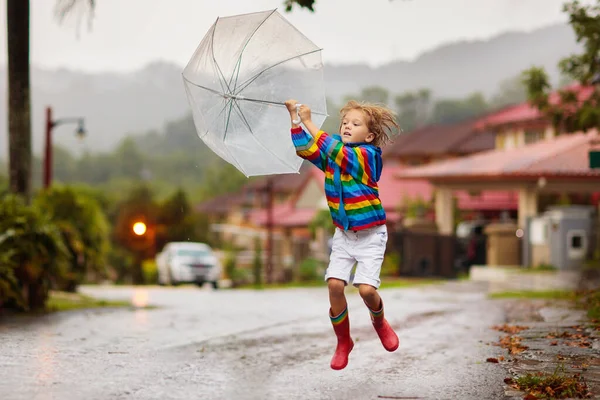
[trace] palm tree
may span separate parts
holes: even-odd
[[[7,0],[7,34],[8,56],[8,108],[9,130],[9,186],[12,193],[21,194],[28,202],[31,194],[31,104],[30,81],[30,0]],[[57,16],[60,21],[71,12],[76,11],[79,18],[88,13],[91,17],[95,4],[95,0],[57,0],[56,9]]]

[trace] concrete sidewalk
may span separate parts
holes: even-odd
[[[600,398],[600,333],[591,323],[584,310],[575,308],[573,301],[564,300],[524,299],[500,300],[505,313],[506,324],[497,326],[498,341],[490,343],[490,358],[506,371],[506,378],[513,378],[504,384],[506,399],[523,399],[525,394],[513,387],[516,378],[530,374],[542,373],[551,376],[579,377],[586,386],[591,398]],[[520,271],[514,268],[486,267],[478,267],[472,271],[471,280],[486,284],[490,293],[529,291],[554,291],[599,288],[598,281],[575,271],[542,272],[536,273]],[[501,348],[501,341],[505,346]]]

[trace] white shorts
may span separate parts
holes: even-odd
[[[380,274],[385,252],[388,237],[386,224],[355,232],[351,230],[346,231],[336,228],[332,242],[332,248],[329,265],[325,274],[325,281],[331,278],[342,280],[348,285],[353,267],[357,263],[356,270],[353,281],[353,285],[367,284],[379,289],[380,284]]]

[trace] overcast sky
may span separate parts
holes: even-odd
[[[566,22],[567,17],[561,12],[563,0],[318,0],[315,14],[299,9],[285,16],[318,45],[322,47],[325,62],[336,64],[362,62],[377,65],[396,59],[410,59],[441,44],[458,40],[487,38],[509,30],[530,30],[558,22]],[[184,66],[201,39],[217,17],[278,8],[283,13],[282,0],[97,0],[97,7],[91,32],[84,21],[78,38],[76,18],[72,18],[60,26],[54,16],[54,0],[31,0],[32,60],[36,66],[55,68],[65,67],[88,71],[130,71],[156,60],[170,61]],[[0,0],[0,63],[6,64],[6,0]]]

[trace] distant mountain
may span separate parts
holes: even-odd
[[[89,133],[84,142],[79,143],[74,134],[74,126],[55,128],[55,141],[75,151],[84,147],[92,151],[109,150],[128,133],[138,133],[154,129],[161,131],[168,121],[180,118],[189,112],[181,77],[182,66],[157,61],[140,70],[124,74],[110,73],[92,74],[63,69],[50,71],[32,68],[34,152],[40,153],[43,142],[44,108],[51,103],[56,118],[85,116]],[[569,25],[554,25],[528,33],[521,32],[506,33],[485,41],[466,41],[445,45],[425,53],[412,62],[398,61],[374,69],[364,64],[344,65],[327,65],[325,69],[327,95],[335,101],[348,94],[357,93],[364,87],[374,85],[384,86],[394,94],[419,88],[431,88],[435,97],[461,97],[479,90],[489,97],[495,92],[500,81],[514,76],[533,65],[545,66],[554,81],[558,80],[557,62],[580,48]],[[0,158],[5,158],[7,150],[7,123],[6,96],[0,96]],[[6,94],[6,68],[0,69],[0,89]]]

